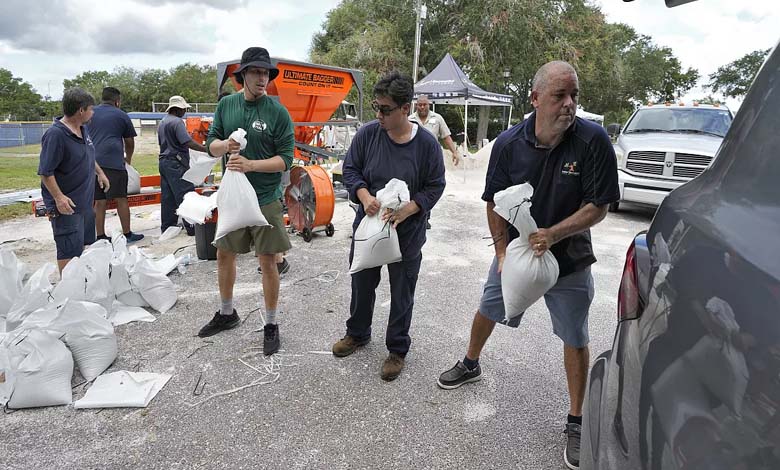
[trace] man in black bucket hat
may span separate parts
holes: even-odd
[[[280,346],[279,332],[276,318],[280,286],[279,271],[275,263],[277,254],[288,251],[291,246],[283,221],[280,184],[282,173],[290,169],[294,148],[294,128],[288,111],[280,104],[266,95],[267,85],[280,73],[273,64],[266,49],[252,46],[243,52],[239,67],[235,70],[234,75],[239,84],[243,85],[241,92],[227,96],[219,101],[206,143],[209,153],[217,158],[229,153],[226,169],[244,173],[255,190],[262,213],[271,225],[263,227],[248,227],[234,231],[216,241],[219,286],[221,305],[211,321],[200,330],[199,336],[206,337],[237,326],[241,323],[233,305],[233,289],[236,278],[236,256],[254,250],[263,273],[262,282],[266,324],[264,328],[264,354],[269,355],[278,351]],[[239,144],[228,137],[240,127],[246,131],[247,147],[241,151]]]

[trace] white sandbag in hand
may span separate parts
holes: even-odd
[[[190,160],[189,164],[190,168],[183,174],[182,179],[190,182],[197,186],[201,185],[209,174],[219,159],[211,157],[208,153],[190,150]]]
[[[231,170],[226,170],[217,193],[217,201],[218,217],[215,241],[236,230],[247,227],[270,225],[262,214],[255,191],[244,173]]]
[[[141,192],[141,188],[140,175],[137,170],[129,164],[125,162],[125,168],[128,174],[127,193],[129,195],[138,194]]]
[[[518,230],[520,236],[511,242],[507,247],[501,275],[502,290],[506,318],[510,319],[520,315],[552,288],[558,280],[559,266],[554,256],[549,250],[539,257],[535,255],[528,239],[531,234],[537,232],[538,228],[530,212],[533,187],[527,182],[496,193],[494,197],[495,206],[494,210]]]
[[[366,269],[402,261],[399,241],[396,229],[387,221],[382,221],[381,216],[387,208],[394,210],[398,210],[408,203],[410,199],[409,191],[405,182],[394,178],[388,182],[384,189],[378,191],[376,197],[381,206],[378,212],[373,216],[364,216],[354,234],[353,238],[354,246],[352,263],[350,269],[350,275]]]
[[[7,336],[0,348],[7,348],[14,379],[13,390],[7,404],[8,407],[14,409],[40,407],[70,404],[72,400],[71,381],[74,365],[72,355],[63,342],[52,335],[40,330],[24,330]]]

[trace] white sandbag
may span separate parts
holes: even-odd
[[[117,343],[113,327],[110,321],[106,319],[108,312],[100,305],[90,302],[67,300],[51,304],[30,314],[18,329],[36,329],[47,332],[62,340],[70,350],[82,376],[87,380],[92,380],[108,368],[116,358],[117,352]]]
[[[8,313],[6,320],[6,330],[11,331],[18,327],[23,321],[26,315],[36,310],[46,306],[53,298],[51,293],[53,287],[50,281],[50,277],[57,269],[55,265],[51,263],[45,263],[42,267],[37,270],[27,281],[19,296],[14,303]]]
[[[114,247],[114,251],[111,262],[110,284],[117,299],[125,305],[141,307],[146,307],[150,304],[140,295],[140,290],[134,287],[130,281],[130,274],[137,260],[143,256],[135,246],[131,251],[127,250],[125,237],[122,234],[116,237],[112,237],[112,242]]]
[[[109,315],[108,319],[115,327],[121,325],[137,321],[144,322],[152,322],[156,321],[156,317],[143,308],[125,305],[118,301],[115,301]]]
[[[74,408],[78,409],[99,408],[135,407],[147,407],[151,401],[170,379],[172,375],[142,372],[118,371],[98,377],[86,393],[84,397],[74,403]]]
[[[186,193],[181,205],[177,209],[175,213],[187,221],[194,224],[203,224],[207,218],[211,217],[213,210],[217,208],[219,191],[208,196],[204,196],[193,191]],[[224,186],[224,178],[223,183]]]
[[[79,300],[85,300],[87,295],[87,287],[88,277],[91,277],[86,264],[81,258],[76,257],[71,259],[62,271],[60,282],[54,288],[52,292],[52,296],[55,301],[61,301],[66,299]]]
[[[0,408],[4,408],[8,402],[12,394],[15,382],[15,373],[11,365],[11,361],[8,347],[3,345],[2,336],[0,334]]]
[[[71,353],[62,341],[51,335],[39,330],[23,330],[5,339],[4,344],[7,348],[14,377],[13,389],[7,406],[13,409],[63,405],[70,404],[72,400],[71,383],[74,363]]]
[[[240,144],[240,150],[244,150],[247,145],[246,135],[247,133],[243,128],[239,128],[230,135],[228,139],[231,139]]]
[[[140,174],[129,164],[125,163],[125,168],[128,174],[127,195],[139,194],[141,190]]]
[[[140,294],[149,305],[160,313],[165,313],[176,303],[178,296],[174,285],[167,275],[161,272],[147,258],[141,258],[136,261],[130,273],[130,284],[141,293]],[[129,306],[124,300],[118,299]]]
[[[381,216],[387,209],[398,210],[410,201],[409,191],[405,182],[394,178],[390,180],[384,188],[378,191],[376,197],[381,206],[379,211],[373,216],[364,216],[354,234],[353,239],[354,244],[353,259],[350,268],[350,275],[366,269],[402,261],[399,241],[396,229],[392,227],[389,221],[382,221]]]
[[[520,236],[511,242],[507,247],[501,275],[502,292],[507,320],[520,315],[556,284],[559,273],[559,267],[554,255],[548,250],[540,258],[535,255],[528,241],[530,235],[538,231],[536,223],[532,217],[530,211],[533,188],[530,184],[524,183],[496,193],[494,197],[495,206],[494,210],[518,230]]]
[[[214,167],[220,159],[212,157],[206,153],[193,150],[190,150],[190,168],[183,174],[182,179],[190,182],[197,186],[201,185]]]
[[[23,287],[23,264],[20,263],[13,251],[2,249],[0,252],[0,318],[4,318],[18,297]]]
[[[86,266],[87,270],[87,283],[85,300],[99,304],[108,311],[111,309],[114,298],[114,293],[110,283],[110,278],[111,260],[113,256],[113,248],[111,243],[107,240],[99,240],[88,247],[82,254],[80,258]]]
[[[221,182],[219,190],[216,194],[218,214],[219,214],[214,242],[231,232],[245,227],[262,226],[270,225],[261,212],[256,193],[254,189],[244,173],[231,170],[226,170]]]

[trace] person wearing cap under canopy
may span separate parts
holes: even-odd
[[[168,114],[163,118],[158,127],[158,142],[160,146],[160,150],[158,166],[161,179],[161,232],[165,232],[170,227],[178,225],[178,217],[175,211],[181,204],[186,193],[194,190],[194,185],[190,182],[183,179],[183,175],[189,168],[189,149],[206,152],[205,146],[195,142],[187,131],[183,118],[185,112],[190,106],[183,97],[177,95],[169,98],[169,105],[166,110]],[[181,221],[189,236],[194,235],[194,226],[186,221]]]
[[[238,171],[244,173],[255,190],[260,208],[270,226],[243,228],[230,233],[216,241],[218,276],[221,305],[210,321],[197,333],[201,337],[207,337],[239,325],[240,319],[233,305],[233,289],[236,278],[236,255],[253,251],[258,259],[263,274],[262,280],[265,320],[263,350],[267,356],[279,351],[280,343],[277,313],[280,286],[279,269],[276,264],[276,255],[292,248],[283,219],[280,184],[282,176],[292,166],[294,147],[294,130],[292,120],[286,108],[265,93],[269,84],[280,72],[272,63],[267,50],[260,47],[250,47],[243,52],[239,66],[233,73],[236,80],[243,88],[240,92],[224,97],[219,101],[207,140],[207,146],[211,156],[220,157],[229,154],[226,171]],[[240,127],[246,131],[247,148],[241,150],[240,145],[228,137]]]

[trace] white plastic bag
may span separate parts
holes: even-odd
[[[3,345],[7,347],[14,378],[13,390],[7,405],[13,409],[63,405],[70,404],[72,400],[71,379],[73,372],[73,357],[64,343],[51,334],[38,330],[24,330],[7,337]]]
[[[56,271],[56,266],[51,263],[45,263],[42,267],[37,270],[28,280],[19,296],[12,306],[7,316],[6,329],[9,331],[13,330],[21,324],[26,315],[40,308],[44,307],[53,299],[51,293],[53,286],[49,279],[52,274]]]
[[[22,289],[22,282],[24,274],[23,269],[23,264],[20,264],[14,252],[4,249],[0,251],[0,318],[4,318],[18,297]]]
[[[166,384],[170,379],[172,375],[141,372],[118,371],[98,377],[83,398],[74,403],[74,409],[129,407],[146,407],[156,395]]]
[[[196,224],[204,224],[206,219],[210,217],[214,209],[217,208],[219,191],[208,196],[204,196],[193,191],[185,194],[182,204],[177,209],[176,213],[188,222]]]
[[[218,240],[229,233],[245,227],[262,226],[270,225],[261,212],[256,193],[245,174],[231,170],[226,170],[217,193],[217,204],[218,214],[217,227],[214,240]]]
[[[66,300],[59,302],[53,303],[30,314],[21,325],[19,330],[35,329],[47,332],[62,340],[70,350],[77,365],[83,377],[87,380],[93,380],[110,366],[116,358],[117,352],[117,342],[113,327],[110,321],[106,319],[108,313],[102,306],[89,302]]]
[[[408,187],[405,182],[394,178],[389,181],[385,187],[377,192],[377,199],[381,206],[378,212],[373,216],[366,215],[361,221],[353,236],[354,243],[353,258],[350,269],[350,275],[366,269],[402,261],[399,241],[396,229],[387,221],[382,221],[381,216],[387,207],[396,211],[409,202],[410,198]]]
[[[213,158],[206,153],[192,150],[190,150],[190,168],[183,174],[182,179],[190,182],[197,186],[201,185],[219,160],[218,158]]]
[[[494,211],[503,217],[519,231],[519,237],[510,242],[507,247],[501,275],[502,292],[506,318],[510,319],[520,315],[556,284],[559,274],[559,267],[554,255],[548,250],[540,258],[535,255],[528,241],[529,236],[538,230],[536,223],[532,217],[530,211],[533,188],[530,184],[524,183],[496,193],[494,197],[495,206]]]
[[[128,178],[127,193],[129,195],[135,194],[139,194],[141,190],[140,175],[131,165],[125,163],[125,168],[128,174]]]

